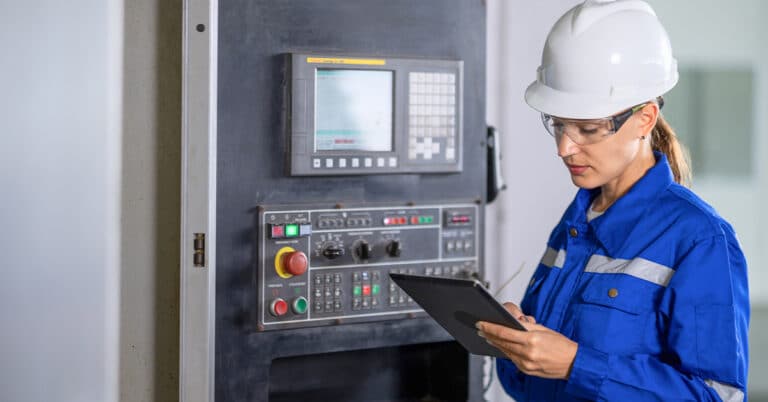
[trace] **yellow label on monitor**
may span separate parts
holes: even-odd
[[[307,57],[307,63],[322,64],[336,64],[359,65],[385,65],[387,60],[381,59],[366,59],[344,58],[315,57],[314,57]]]

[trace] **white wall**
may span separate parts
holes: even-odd
[[[122,180],[123,189],[121,214],[122,218],[121,282],[120,402],[178,401],[179,329],[179,271],[181,112],[181,76],[182,0],[134,0],[125,2],[124,106]]]
[[[762,269],[760,262],[768,259],[768,235],[763,229],[768,223],[768,213],[763,206],[768,195],[768,165],[764,157],[768,147],[768,114],[764,113],[768,105],[768,51],[765,44],[768,28],[764,22],[768,14],[768,3],[761,0],[742,0],[729,2],[725,8],[720,0],[699,0],[695,2],[695,18],[692,18],[692,5],[690,1],[649,0],[667,29],[677,58],[681,66],[706,66],[711,67],[734,66],[751,68],[755,76],[754,138],[753,155],[755,170],[753,177],[739,179],[695,176],[694,189],[734,225],[750,266],[750,295],[753,303],[768,304],[768,270]]]
[[[522,272],[500,292],[498,298],[519,303],[529,279],[543,254],[549,234],[571,200],[576,191],[562,162],[557,156],[555,142],[546,132],[541,122],[539,114],[525,104],[523,97],[525,89],[535,78],[545,40],[551,25],[578,0],[549,0],[545,2],[532,1],[488,0],[488,79],[487,83],[488,103],[488,124],[497,126],[502,136],[503,171],[508,187],[487,211],[486,244],[487,270],[494,292],[522,266]],[[494,386],[487,395],[488,400],[496,402],[511,400],[501,389],[494,378]]]
[[[74,3],[51,0],[0,1],[0,195],[0,253],[2,257],[0,293],[0,400],[13,402],[64,401],[117,401],[118,282],[120,175],[120,93],[122,33],[122,1],[82,0]]]

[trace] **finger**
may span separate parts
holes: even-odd
[[[488,322],[477,322],[477,328],[482,334],[480,335],[486,338],[498,338],[513,342],[520,343],[525,342],[526,332],[506,327],[506,326],[495,324]],[[525,326],[530,324],[520,323]]]
[[[518,320],[522,323],[527,323],[534,324],[537,322],[536,321],[535,317],[527,315],[523,315],[518,318]]]
[[[503,305],[511,315],[512,315],[516,318],[523,315],[522,311],[518,306],[513,303],[509,302],[505,302]]]
[[[505,355],[516,363],[527,359],[527,352],[528,348],[524,345],[506,341],[499,339],[486,339],[487,343],[503,352]]]

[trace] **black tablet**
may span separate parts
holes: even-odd
[[[489,344],[481,337],[477,335],[476,322],[485,321],[499,324],[522,331],[526,330],[485,288],[479,281],[470,279],[462,279],[443,277],[424,276],[390,273],[390,277],[394,280],[396,284],[415,300],[421,307],[472,354],[500,357],[506,357],[502,352]]]

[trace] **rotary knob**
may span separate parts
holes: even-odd
[[[292,275],[296,276],[301,275],[305,273],[307,269],[308,261],[306,256],[303,252],[299,251],[290,251],[292,252],[287,252],[282,255],[282,263],[285,270]]]
[[[359,240],[354,244],[353,248],[353,252],[355,257],[360,260],[369,260],[372,256],[372,247],[367,241],[363,240]]]
[[[387,253],[390,257],[399,257],[401,254],[401,250],[402,250],[400,241],[398,240],[392,240],[386,245],[385,249]]]
[[[322,252],[322,255],[328,259],[331,260],[335,259],[344,255],[344,249],[338,245],[333,243],[325,247]]]

